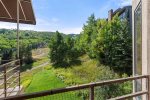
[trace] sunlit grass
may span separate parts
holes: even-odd
[[[34,75],[42,70],[42,68],[38,68],[36,69],[24,72],[21,73],[21,84],[25,90],[27,87],[28,87],[32,80]]]
[[[57,77],[56,77],[54,73],[50,70],[43,69],[43,70],[34,75],[31,83],[25,91],[27,93],[29,93],[41,91],[54,89],[59,88],[65,87],[66,85]],[[75,100],[79,100],[75,93],[62,93],[64,94],[59,94],[52,96],[43,97],[34,99],[35,100],[62,100],[63,97],[63,100],[69,100],[73,99]]]

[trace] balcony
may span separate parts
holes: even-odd
[[[0,96],[1,98],[4,97],[15,95],[17,94],[20,89],[20,60],[16,60],[2,65],[0,65]]]
[[[99,100],[99,89],[100,91],[101,87],[110,86],[114,84],[121,84],[125,82],[129,82],[133,83],[138,80],[142,80],[142,86],[144,87],[145,85],[145,89],[143,88],[142,91],[135,92],[128,94],[123,94],[122,96],[116,97],[111,97],[106,99],[113,100],[118,100],[131,99],[135,97],[144,96],[149,100],[150,100],[150,95],[149,97],[150,90],[150,86],[149,80],[150,82],[150,77],[149,75],[145,75],[132,77],[119,79],[111,80],[104,81],[86,84],[75,86],[62,88],[51,90],[44,91],[27,94],[20,94],[21,87],[20,84],[20,64],[19,60],[16,60],[0,66],[0,100],[15,100],[34,99],[43,99],[46,97],[53,98],[57,98],[54,96],[59,95],[59,98],[56,99],[61,100],[66,100],[69,96],[71,99],[78,100]],[[1,0],[0,4],[0,8],[3,11],[0,17],[0,21],[10,22],[14,22],[17,23],[17,35],[18,45],[17,43],[18,51],[18,59],[19,57],[19,35],[18,37],[19,31],[19,23],[32,24],[36,24],[34,13],[35,12],[32,11],[31,0],[22,0],[18,2],[18,0],[15,0],[15,4],[13,1],[7,0]],[[82,95],[82,99],[73,97],[72,94],[77,94],[78,97],[81,97]],[[114,90],[114,92],[117,91],[119,90]],[[27,8],[29,9],[24,9]]]
[[[112,80],[98,82],[86,84],[76,86],[68,87],[57,89],[44,91],[27,94],[19,94],[20,90],[20,74],[19,67],[20,65],[19,60],[16,60],[0,66],[0,67],[3,71],[2,70],[0,75],[2,81],[0,81],[1,86],[1,90],[3,90],[4,91],[0,94],[1,96],[0,100],[16,100],[33,99],[31,98],[43,100],[42,99],[46,98],[44,97],[55,98],[55,96],[59,97],[58,100],[66,100],[68,97],[77,100],[100,100],[99,97],[99,91],[97,91],[101,89],[101,87],[108,86],[115,84],[121,84],[125,82],[132,82],[138,80],[142,80],[146,82],[146,89],[141,91],[136,92],[118,97],[112,98],[108,98],[108,100],[118,100],[131,99],[131,98],[140,96],[145,95],[147,96],[147,100],[149,100],[149,84],[150,76],[148,75],[136,76],[134,77],[124,78]],[[84,96],[82,99],[80,98],[73,97],[72,94],[77,94],[78,97],[81,97],[83,94],[86,95],[84,99]],[[11,77],[6,77],[9,76]],[[14,93],[15,91],[15,95]],[[60,96],[57,96],[58,95]]]

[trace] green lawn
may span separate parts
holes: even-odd
[[[50,70],[47,70],[43,69],[43,70],[34,75],[31,83],[26,89],[25,92],[27,93],[38,92],[44,90],[49,90],[59,88],[65,87],[66,86],[60,79],[56,77],[54,73]],[[65,94],[60,94],[52,96],[50,96],[39,98],[33,99],[36,100],[82,100],[80,99],[76,96],[78,94],[74,93],[63,93]]]

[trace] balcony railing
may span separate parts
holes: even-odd
[[[118,97],[109,99],[110,100],[123,100],[139,96],[146,95],[147,95],[147,99],[150,100],[148,97],[150,91],[149,90],[149,75],[145,75],[141,76],[138,76],[126,78],[111,80],[99,82],[87,84],[77,86],[69,87],[58,89],[50,90],[46,91],[38,92],[27,94],[23,94],[15,96],[8,97],[4,98],[1,99],[4,100],[17,100],[32,99],[32,98],[36,99],[41,98],[46,96],[50,97],[49,98],[49,100],[53,100],[54,99],[50,99],[51,96],[62,94],[58,99],[55,100],[67,100],[63,98],[63,96],[65,97],[64,93],[69,93],[78,92],[84,90],[85,90],[89,91],[85,93],[89,93],[89,99],[90,100],[97,100],[99,99],[95,99],[96,94],[94,90],[98,87],[102,86],[106,86],[108,85],[122,83],[130,81],[135,81],[140,79],[145,80],[147,86],[146,86],[147,88],[145,90],[138,92],[133,93]],[[73,100],[88,100],[88,99],[75,99],[75,97],[73,97]],[[47,100],[45,99],[39,99],[42,100]]]
[[[0,66],[0,98],[3,97],[12,96],[10,95],[14,94],[14,91],[17,95],[17,93],[20,89],[20,60],[14,60],[16,61],[12,61],[8,63],[1,65]],[[16,87],[18,87],[18,88],[16,91]]]

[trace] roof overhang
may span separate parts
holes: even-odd
[[[19,2],[19,23],[27,24],[31,24],[35,25],[36,23],[35,17],[32,5],[32,1],[31,0],[0,0],[0,21],[9,22],[17,23],[17,1]]]

